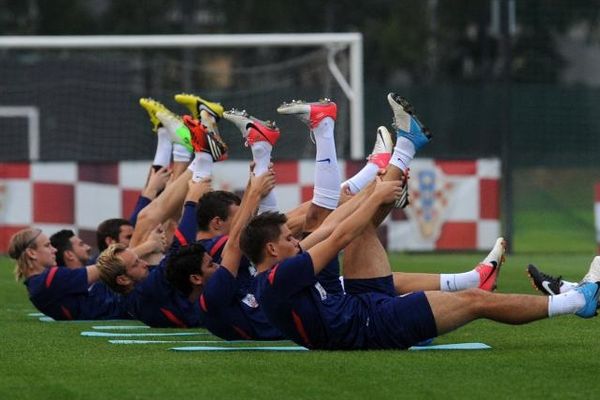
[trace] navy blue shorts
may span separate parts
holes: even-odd
[[[392,296],[397,296],[397,292],[395,290],[393,282],[393,275],[388,275],[390,276],[367,279],[348,279],[344,278],[344,288],[347,294],[360,294],[373,292],[386,294]]]
[[[437,336],[437,329],[432,311],[424,292],[417,292],[397,297],[393,284],[393,279],[391,275],[386,277],[369,279],[345,279],[345,289],[347,293],[358,297],[367,309],[368,317],[368,322],[364,328],[366,339],[362,346],[366,349],[405,349],[420,342]]]

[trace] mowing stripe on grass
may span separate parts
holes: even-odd
[[[304,347],[298,346],[274,346],[238,347],[224,347],[202,346],[192,346],[188,347],[174,347],[169,350],[176,351],[308,351],[308,349]]]
[[[151,333],[130,333],[110,332],[82,331],[80,336],[95,337],[143,337],[154,336],[158,337],[167,336],[189,336],[210,335],[209,333],[201,332],[179,332],[163,333],[159,332]]]

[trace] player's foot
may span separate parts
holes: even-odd
[[[584,282],[574,289],[579,292],[584,296],[586,303],[580,310],[575,314],[583,318],[589,318],[593,317],[597,315],[598,302],[598,298],[600,294],[600,282]]]
[[[323,119],[327,117],[332,118],[335,122],[337,115],[337,107],[335,103],[328,99],[320,99],[320,101],[308,103],[301,100],[293,100],[288,103],[285,102],[276,109],[279,114],[295,115],[309,126],[312,131]]]
[[[588,272],[584,277],[581,282],[596,282],[600,281],[600,256],[596,256],[592,261]]]
[[[139,103],[147,112],[150,118],[153,127],[153,131],[156,132],[161,125],[161,123],[157,116],[157,112],[162,111],[168,111],[165,106],[161,103],[151,98],[140,98]]]
[[[506,241],[501,237],[496,240],[496,241],[494,246],[488,255],[475,269],[479,274],[480,278],[479,288],[488,291],[494,291],[497,285],[497,281],[501,266],[505,259],[504,255],[506,248]]]
[[[541,271],[533,264],[529,264],[527,268],[527,273],[530,279],[533,288],[546,295],[556,295],[561,293],[560,289],[562,285],[562,276],[555,277],[551,275],[545,273]]]
[[[182,145],[191,153],[193,149],[190,130],[185,125],[181,117],[169,111],[169,110],[165,108],[156,113],[156,118],[160,121],[160,125],[165,128],[172,143],[178,143]]]
[[[388,102],[394,114],[392,127],[396,130],[398,137],[405,137],[414,144],[416,150],[418,150],[431,141],[432,136],[428,129],[420,122],[415,113],[414,108],[407,100],[394,93],[389,93],[387,97]]]
[[[185,125],[189,130],[191,134],[191,141],[194,152],[204,152],[210,154],[214,161],[220,161],[227,158],[227,151],[228,147],[219,135],[209,130],[197,120],[186,114],[183,119]]]
[[[223,106],[219,103],[211,102],[193,94],[182,93],[175,95],[175,100],[179,103],[187,107],[190,111],[194,119],[201,119],[201,111],[206,111],[211,115],[218,121],[223,115],[224,110]]]
[[[385,168],[388,164],[390,160],[394,145],[391,135],[387,128],[384,126],[380,126],[377,130],[376,140],[373,149],[371,153],[367,158],[368,161],[377,165],[381,169]]]
[[[265,141],[274,146],[280,136],[280,132],[275,123],[271,121],[263,121],[251,116],[244,110],[232,109],[223,113],[223,118],[232,123],[241,131],[243,137],[246,141],[246,146],[250,146],[257,142]]]

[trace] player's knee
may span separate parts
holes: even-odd
[[[478,315],[484,307],[487,298],[490,294],[490,292],[477,288],[471,288],[456,293],[458,293],[461,296],[467,307],[469,307],[475,315]]]
[[[154,213],[152,210],[151,204],[143,209],[139,212],[137,220],[137,224],[145,224],[152,223],[153,221],[153,217]]]

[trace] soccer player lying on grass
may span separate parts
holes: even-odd
[[[594,317],[598,301],[599,283],[586,282],[570,293],[550,297],[509,294],[497,294],[478,289],[470,289],[457,292],[430,291],[413,293],[400,297],[396,296],[391,273],[385,252],[380,247],[372,246],[375,226],[389,210],[390,204],[399,198],[402,192],[403,171],[415,152],[429,141],[429,136],[414,116],[408,103],[391,93],[388,98],[393,109],[398,138],[392,159],[384,178],[335,210],[318,229],[300,243],[291,235],[285,224],[285,215],[274,213],[265,213],[253,218],[242,234],[240,240],[241,250],[257,265],[258,277],[257,300],[271,323],[297,343],[313,349],[354,349],[407,348],[423,340],[446,333],[480,317],[511,324],[521,324],[557,315],[574,313],[585,318]],[[319,286],[315,276],[345,248],[355,240],[363,247],[363,258],[344,266],[346,294],[328,293]],[[489,255],[489,264],[499,266],[502,255],[502,240]]]
[[[87,265],[91,265],[90,261],[91,251],[91,246],[85,242],[71,230],[67,229],[63,229],[50,236],[51,245],[56,249],[56,265],[63,266],[69,268],[79,268]]]
[[[152,226],[158,226],[178,213],[183,204],[183,215],[168,254],[157,267],[149,271],[147,263],[139,259],[136,254],[121,246],[112,246],[99,256],[98,263],[102,280],[115,291],[126,294],[125,302],[129,312],[144,323],[156,327],[192,327],[203,326],[197,303],[188,302],[187,298],[170,285],[165,276],[165,267],[171,253],[175,253],[179,247],[195,240],[196,232],[196,204],[199,198],[210,189],[210,176],[213,166],[213,162],[220,158],[224,151],[221,140],[212,134],[201,123],[193,122],[188,126],[191,133],[195,154],[195,158],[190,167],[173,182],[167,186],[164,192],[141,212],[132,239],[132,244],[145,237]],[[217,147],[221,150],[218,156],[212,150]],[[159,118],[166,117],[158,112]],[[174,117],[172,122],[180,122]]]
[[[584,277],[580,282],[574,282],[565,280],[560,276],[556,277],[541,271],[533,264],[528,265],[527,272],[532,285],[535,289],[546,295],[555,295],[568,292],[574,290],[583,282],[590,282],[600,281],[600,256],[595,256],[591,262],[588,271]]]
[[[207,252],[201,246],[190,246],[171,258],[167,271],[173,285],[190,296],[191,300],[199,299],[204,312],[207,328],[214,334],[228,340],[246,339],[269,340],[281,338],[281,333],[267,323],[254,298],[253,277],[255,273],[245,258],[241,262],[237,241],[241,227],[248,219],[255,206],[248,206],[252,200],[257,201],[256,190],[258,184],[254,183],[244,195],[249,196],[244,213],[238,208],[235,196],[226,192],[208,193],[200,201],[198,209],[199,237]],[[316,202],[326,203],[330,208],[335,208],[339,195],[339,174],[333,136],[335,105],[329,101],[314,103],[314,109],[322,112],[318,118],[312,121],[321,128],[317,133],[316,189],[313,201],[300,207],[293,212],[295,224],[292,228],[298,231],[304,228],[305,215],[318,213],[321,207]],[[273,123],[261,121],[243,112],[233,110],[224,113],[224,118],[235,124],[240,130],[253,155],[255,179],[267,178],[272,149],[279,136],[279,131]],[[342,290],[339,280],[339,264],[336,262],[319,276],[330,290]],[[258,213],[277,208],[275,196],[269,191],[260,201]],[[324,172],[320,172],[319,156],[335,160]],[[215,262],[223,264],[209,280],[211,269],[205,266]],[[238,251],[226,261],[221,259],[223,248],[229,245],[228,253]],[[322,191],[338,193],[330,202],[323,198]],[[232,225],[238,227],[231,236],[227,236]],[[330,177],[325,181],[319,174]],[[327,282],[327,277],[332,277],[332,283]],[[301,114],[310,114],[304,109]],[[329,209],[319,214],[325,215]]]
[[[109,291],[102,285],[95,285],[99,278],[98,268],[94,265],[77,268],[66,268],[56,266],[56,250],[46,235],[39,229],[26,228],[16,233],[11,237],[9,244],[9,256],[17,261],[15,275],[17,280],[23,280],[27,288],[30,301],[41,312],[57,320],[91,320],[114,319],[130,319],[129,315],[124,310],[121,297]],[[160,245],[155,236],[151,234],[149,242],[143,244],[144,251],[148,251],[148,247],[156,247]]]
[[[206,328],[215,335],[227,340],[253,339],[258,340],[273,340],[283,338],[280,332],[269,324],[264,315],[256,306],[250,282],[238,279],[241,254],[239,250],[239,235],[244,225],[254,213],[261,199],[270,192],[274,185],[274,175],[271,170],[258,177],[252,176],[245,191],[243,199],[234,219],[222,254],[221,267],[217,264],[199,242],[183,248],[170,257],[167,267],[167,277],[173,286],[186,295],[190,301],[200,305]],[[241,281],[245,284],[250,283],[249,287],[240,288]]]

